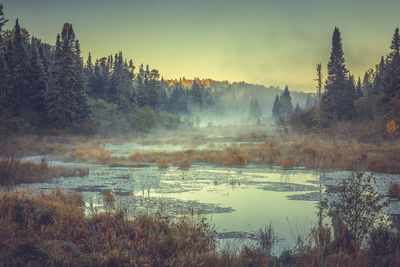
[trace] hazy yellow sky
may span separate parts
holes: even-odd
[[[57,0],[2,0],[6,17],[11,19],[6,28],[11,28],[18,16],[22,26],[27,28],[31,34],[51,44],[55,43],[56,34],[60,32],[64,22],[72,23],[86,59],[89,50],[95,59],[122,50],[125,57],[132,58],[137,65],[143,63],[160,70],[164,78],[195,77],[234,81],[239,81],[284,87],[287,83],[292,90],[311,92],[315,90],[315,65],[321,62],[326,77],[326,64],[329,58],[331,37],[334,26],[338,26],[342,33],[346,63],[354,76],[362,75],[366,70],[379,62],[381,56],[387,54],[394,29],[400,25],[400,1],[396,0],[334,0],[193,0],[98,0],[94,1],[82,0],[61,1]]]

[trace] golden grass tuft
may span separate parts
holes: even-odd
[[[41,164],[38,164],[30,162],[22,162],[16,159],[7,157],[0,157],[0,184],[5,185],[13,185],[23,183],[27,183],[44,182],[57,177],[69,177],[78,176],[82,177],[89,174],[89,170],[81,168],[72,168],[64,166],[48,166],[47,162],[44,159]]]
[[[169,166],[167,160],[158,160],[156,163],[158,168],[161,169],[167,169]]]
[[[261,164],[280,165],[284,168],[291,168],[297,166],[318,169],[370,170],[370,171],[386,173],[400,173],[400,145],[394,145],[391,143],[384,143],[379,146],[369,143],[350,142],[345,140],[335,139],[328,139],[312,135],[295,137],[291,140],[283,140],[275,138],[269,138],[263,143],[246,143],[239,145],[226,146],[221,149],[188,150],[179,152],[146,152],[142,153],[138,152],[134,153],[129,156],[129,161],[153,163],[167,162],[173,165],[178,166],[199,163],[210,163],[225,166],[244,166],[248,164]]]
[[[83,162],[94,163],[109,164],[113,161],[112,157],[110,155],[109,151],[102,147],[97,145],[89,144],[87,145],[81,145],[75,148],[66,156],[66,160],[76,162]]]
[[[287,169],[291,168],[295,166],[294,163],[294,162],[293,158],[289,157],[287,158],[283,160],[282,160],[281,164],[282,168]]]

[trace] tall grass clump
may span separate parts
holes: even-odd
[[[91,144],[86,144],[88,145],[81,145],[73,149],[71,152],[66,155],[66,160],[76,162],[87,162],[91,163],[110,164],[114,160],[111,156],[108,150],[100,146]]]
[[[286,169],[299,166],[316,169],[341,169],[351,171],[359,170],[383,173],[400,173],[400,145],[385,142],[379,145],[371,143],[362,143],[353,140],[331,139],[315,135],[308,136],[295,136],[291,139],[266,138],[263,143],[246,143],[239,145],[228,145],[218,149],[189,150],[177,152],[146,152],[142,153],[138,152],[133,153],[129,156],[129,160],[135,162],[159,163],[164,162],[177,166],[198,163],[210,163],[225,166],[244,166],[248,164],[260,164],[279,165]]]
[[[49,193],[35,193],[22,191],[0,192],[0,266],[53,266],[57,265],[68,266],[166,266],[177,265],[182,266],[203,264],[204,260],[216,259],[214,235],[204,219],[193,217],[183,217],[179,219],[166,219],[159,216],[139,216],[132,219],[128,219],[123,209],[110,209],[104,213],[95,213],[86,218],[81,207],[83,198],[78,193],[57,191]]]
[[[13,185],[23,183],[27,183],[44,182],[56,177],[67,177],[78,176],[82,177],[88,175],[89,172],[88,169],[78,168],[72,168],[64,166],[49,166],[47,161],[43,160],[40,164],[29,162],[22,162],[12,157],[0,157],[0,184],[5,185]]]
[[[82,195],[73,191],[65,192],[58,190],[48,193],[39,193],[17,190],[15,191],[0,191],[0,266],[173,266],[381,266],[400,266],[400,235],[389,227],[380,226],[374,228],[370,225],[369,237],[363,246],[358,246],[357,235],[348,235],[345,230],[339,235],[332,234],[332,228],[328,226],[321,226],[312,230],[305,242],[301,242],[291,250],[286,250],[279,256],[273,255],[273,248],[277,238],[271,225],[260,230],[258,245],[246,246],[236,251],[217,251],[214,232],[204,217],[194,215],[177,218],[166,218],[159,215],[141,215],[128,219],[125,209],[111,207],[101,213],[94,211],[85,217]]]

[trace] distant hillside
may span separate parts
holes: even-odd
[[[273,104],[276,95],[280,95],[284,90],[273,86],[266,87],[262,85],[247,83],[243,81],[241,82],[217,81],[210,79],[200,79],[196,78],[197,82],[203,85],[206,90],[213,93],[218,111],[221,115],[226,112],[233,113],[247,114],[250,103],[252,98],[256,98],[260,104],[264,116],[270,117]],[[290,90],[292,98],[293,108],[298,101],[300,107],[305,107],[308,95],[313,95],[308,93],[294,91]],[[193,79],[188,79],[184,78],[176,79],[164,80],[169,86],[171,88],[180,82],[183,85],[185,89],[190,89],[194,81]]]

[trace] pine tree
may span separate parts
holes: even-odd
[[[91,72],[93,72],[93,67],[91,53],[89,52],[87,61],[86,68]]]
[[[262,111],[260,107],[257,99],[253,98],[252,99],[250,105],[250,112],[249,117],[252,119],[254,119],[259,120],[262,115]]]
[[[285,118],[287,118],[291,116],[293,112],[293,106],[291,100],[292,100],[288,86],[285,86],[285,88],[281,95],[279,100],[280,106],[280,115]]]
[[[14,116],[18,116],[27,111],[31,95],[30,94],[28,77],[29,61],[25,41],[21,34],[21,29],[17,18],[14,30],[14,39],[10,42],[11,48],[10,63],[12,64],[9,65],[11,74],[10,85],[8,93],[6,98],[8,109]]]
[[[313,95],[309,94],[307,95],[306,104],[306,108],[308,109],[313,107],[314,105],[315,107],[315,99],[311,96]]]
[[[204,101],[203,99],[204,107],[206,108],[210,108],[214,106],[215,106],[216,102],[215,101],[215,97],[213,91],[210,89],[205,89],[204,94]]]
[[[138,107],[142,107],[146,105],[147,95],[146,96],[147,93],[145,83],[145,72],[143,66],[143,64],[142,63],[139,67],[139,69],[136,80],[136,103]]]
[[[392,40],[390,47],[392,51],[387,57],[383,73],[382,82],[382,90],[383,96],[382,100],[384,108],[385,116],[388,121],[393,119],[396,123],[400,123],[400,41],[399,28],[396,28]]]
[[[390,48],[392,49],[391,53],[387,56],[386,62],[383,73],[382,85],[382,89],[384,97],[383,101],[387,104],[390,100],[390,98],[394,97],[400,94],[400,41],[399,28],[396,28],[393,37]]]
[[[276,96],[273,106],[272,112],[273,118],[277,119],[278,118],[281,116],[280,107],[280,102],[279,95],[276,95]]]
[[[42,118],[45,114],[46,108],[45,99],[47,91],[48,86],[46,76],[43,65],[41,61],[38,49],[38,42],[36,38],[32,37],[31,43],[30,54],[30,66],[28,75],[29,79],[29,84],[28,88],[30,96],[28,106],[28,110],[32,112],[32,121],[36,124],[40,123]]]
[[[376,73],[373,69],[369,69],[364,75],[363,81],[362,84],[362,90],[364,94],[369,96],[374,95],[376,94],[376,90],[374,84],[375,78],[376,80]]]
[[[298,102],[297,101],[296,106],[294,110],[294,114],[298,115],[299,114],[301,113],[301,109]]]
[[[349,72],[345,66],[344,54],[342,48],[342,41],[339,29],[335,27],[332,39],[332,47],[330,59],[327,67],[328,71],[328,75],[325,86],[325,91],[322,98],[322,103],[321,107],[324,114],[323,117],[329,121],[350,120],[354,113],[354,107],[353,103],[355,98],[354,82],[350,81]]]
[[[2,29],[4,25],[8,22],[8,21],[9,20],[4,17],[3,6],[4,5],[0,4],[0,32],[1,34],[2,33]],[[2,35],[0,34],[0,43],[1,41]]]
[[[5,108],[6,94],[7,96],[8,90],[8,67],[5,60],[4,53],[4,49],[0,40],[0,111],[4,110]]]
[[[83,64],[80,52],[79,42],[75,41],[75,35],[71,24],[65,22],[61,35],[57,36],[51,79],[49,83],[49,88],[47,98],[47,107],[49,123],[59,128],[70,127],[88,117],[88,107],[83,76]]]
[[[79,40],[75,40],[74,45],[73,53],[74,57],[73,58],[72,75],[74,75],[75,81],[74,86],[70,89],[72,89],[75,106],[75,116],[74,121],[78,122],[82,121],[88,118],[89,114],[89,109],[87,96],[87,92],[85,84],[83,60],[81,56],[81,53]],[[71,28],[72,30],[72,25]]]
[[[190,92],[190,100],[192,105],[198,108],[202,109],[204,104],[203,101],[204,90],[204,86],[203,86],[198,78],[195,78],[192,85]]]
[[[381,95],[382,93],[382,85],[383,75],[385,67],[385,63],[383,55],[380,62],[376,67],[375,75],[373,83],[373,94],[376,95]]]
[[[2,111],[5,107],[5,103],[6,97],[8,90],[8,74],[9,72],[5,56],[5,49],[2,38],[2,33],[3,35],[2,29],[8,20],[4,17],[3,9],[3,5],[1,3],[0,5],[0,111]]]
[[[158,80],[159,78],[159,74],[157,70],[150,70],[148,65],[146,66],[146,70],[144,70],[143,65],[141,65],[138,72],[136,82],[136,89],[137,105],[140,107],[149,106],[154,109],[156,107],[158,98],[161,88],[160,84]]]
[[[168,104],[170,112],[178,115],[187,114],[187,94],[185,91],[181,82],[175,84],[173,89],[169,98]]]
[[[157,101],[157,110],[159,111],[163,111],[167,110],[168,100],[168,96],[167,92],[165,88],[162,88],[160,93],[159,95],[159,99]]]
[[[159,98],[159,94],[161,93],[161,85],[159,80],[160,76],[159,71],[153,68],[150,72],[149,70],[149,66],[146,66],[146,73],[148,73],[147,85],[146,88],[147,86],[148,105],[154,109],[156,108],[157,102]]]
[[[60,120],[62,120],[61,116],[63,113],[63,107],[58,104],[63,100],[61,100],[62,70],[63,72],[62,64],[61,43],[60,39],[60,35],[58,33],[56,40],[56,42],[54,54],[54,58],[52,66],[51,76],[49,80],[48,90],[46,96],[47,123],[52,124]]]
[[[108,97],[107,96],[109,89],[108,90],[109,84],[109,75],[110,77],[109,69],[107,65],[107,58],[103,57],[103,58],[96,60],[95,64],[93,68],[93,75],[91,75],[91,77],[88,82],[88,93],[90,97],[97,99],[102,99],[106,101],[108,101]]]
[[[118,96],[118,103],[121,109],[125,113],[132,114],[136,112],[136,92],[133,86],[134,72],[134,66],[132,62],[128,64],[126,61],[122,62],[122,53],[120,53],[119,59],[122,63],[121,72],[121,76],[120,85],[117,92]]]
[[[363,96],[362,87],[361,80],[359,76],[358,78],[356,88],[356,98],[359,98]]]

